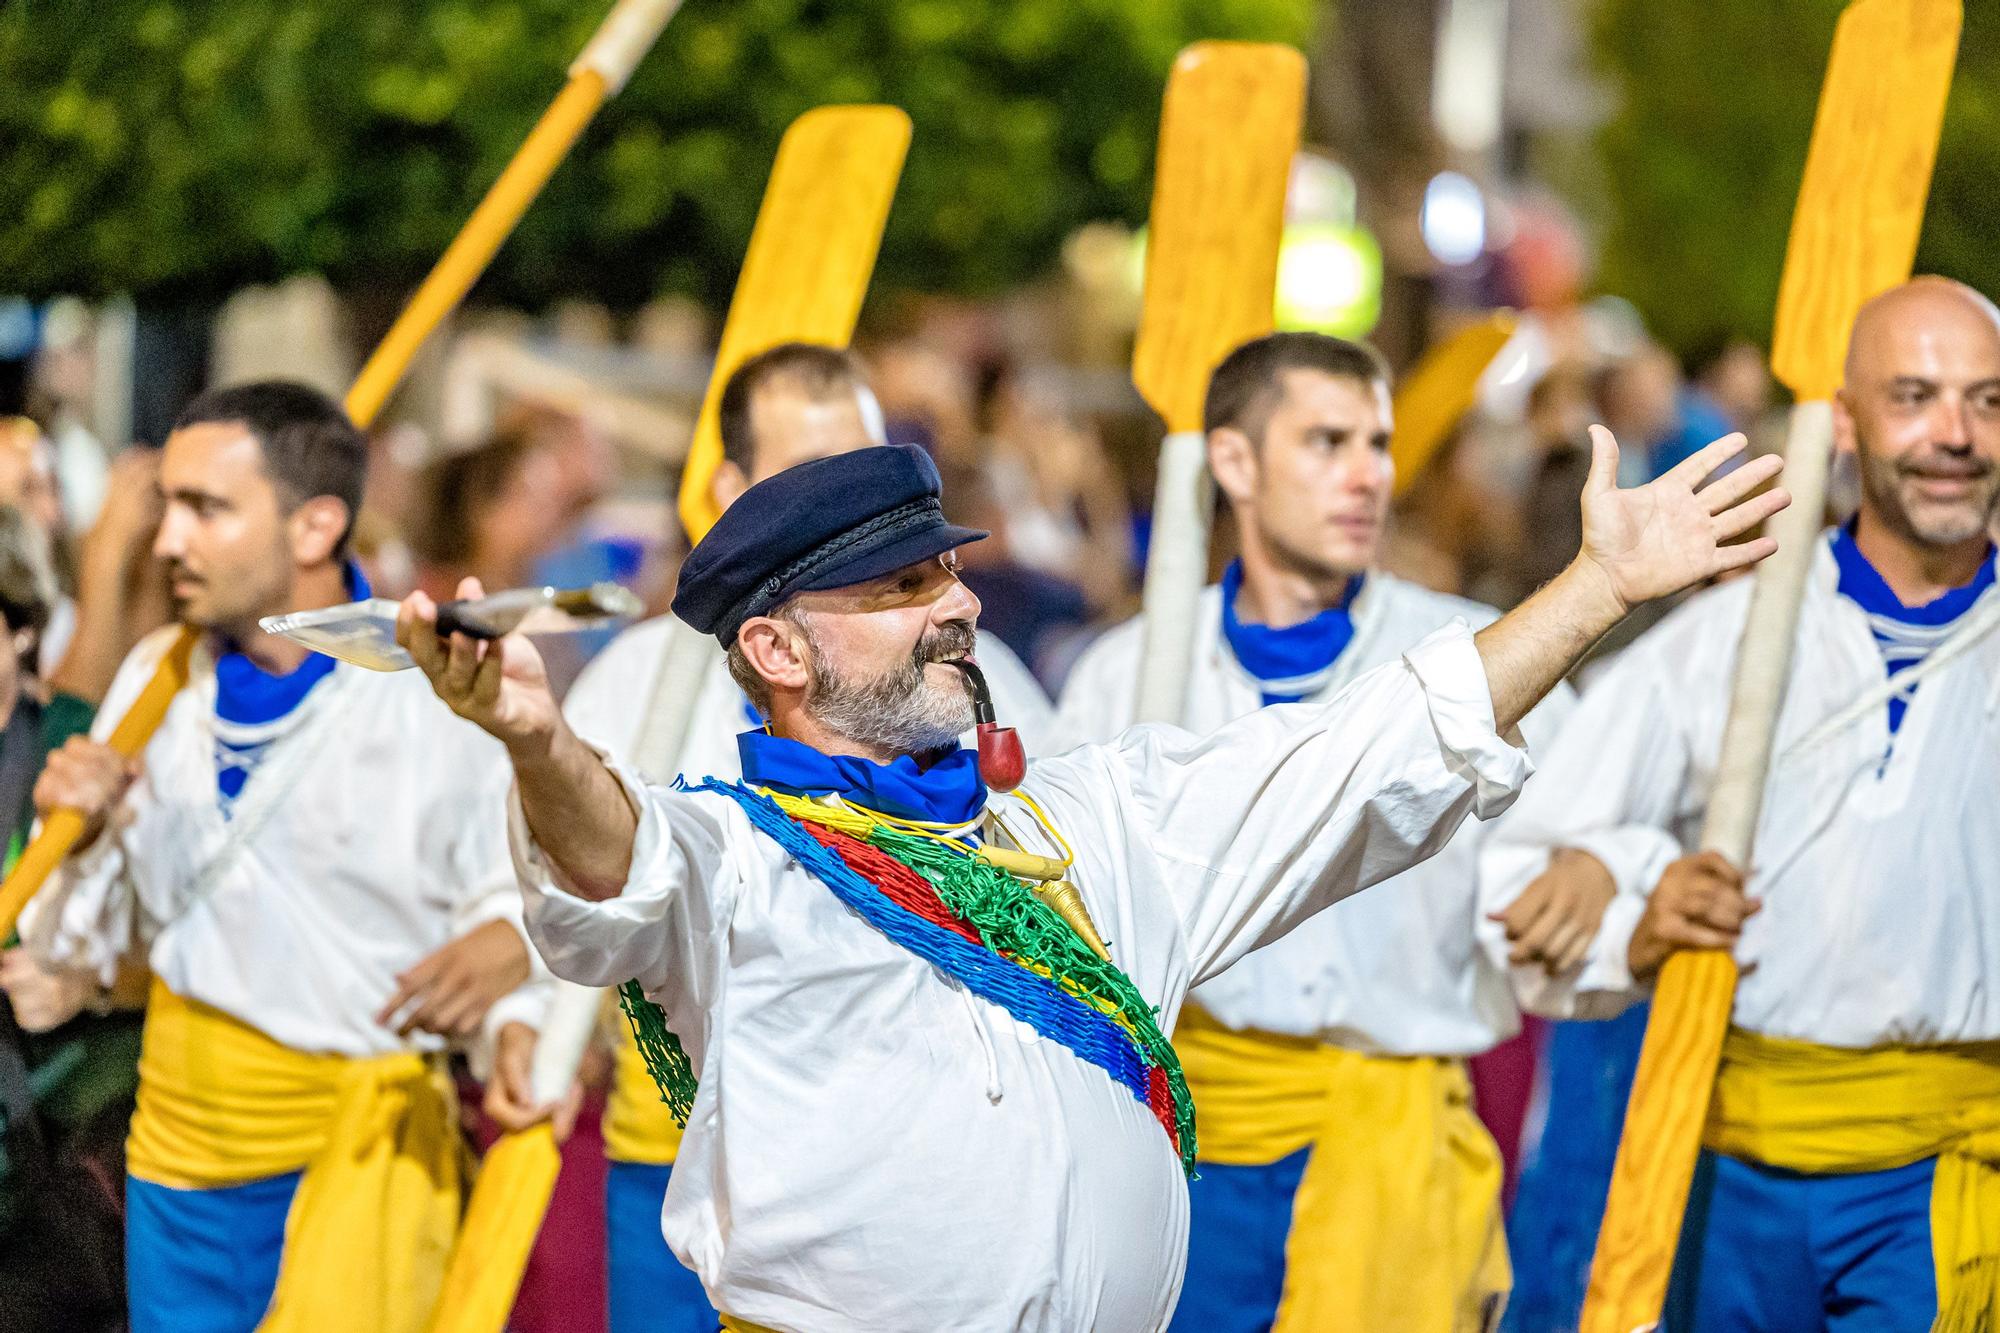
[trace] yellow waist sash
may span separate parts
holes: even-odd
[[[1473,1111],[1469,1079],[1461,1062],[1441,1057],[1371,1057],[1308,1039],[1225,1029],[1196,1004],[1186,1006],[1174,1039],[1197,1106],[1201,1162],[1235,1166],[1271,1164],[1309,1145],[1313,1148],[1295,1197],[1276,1333],[1330,1333],[1392,1329],[1479,1330],[1492,1326],[1512,1284],[1499,1208],[1503,1169],[1498,1148]]]
[[[1705,1135],[1706,1146],[1725,1155],[1797,1172],[1839,1174],[1885,1170],[1936,1157],[1931,1218],[1941,1311],[1936,1331],[2000,1327],[2000,1042],[1934,1047],[1833,1048],[1730,1029],[1726,1039]]]
[[[217,1189],[303,1170],[288,1218],[285,1248],[275,1295],[260,1329],[271,1333],[326,1329],[333,1310],[342,1329],[418,1333],[429,1321],[457,1228],[464,1171],[452,1090],[440,1065],[408,1053],[363,1060],[296,1052],[216,1009],[175,995],[155,981],[142,1042],[138,1102],[128,1142],[128,1169],[136,1178],[176,1189]]]
[[[603,1125],[606,1156],[613,1161],[642,1164],[665,1165],[675,1162],[683,1137],[646,1066],[628,1024],[621,1018],[617,1025],[616,1062]]]

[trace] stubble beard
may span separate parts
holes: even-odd
[[[1897,460],[1873,458],[1865,454],[1861,458],[1861,482],[1868,504],[1890,529],[1909,542],[1926,549],[1939,550],[1960,545],[1990,533],[2000,501],[2000,478],[1990,468],[1982,479],[1985,488],[1983,501],[1970,501],[1960,506],[1943,506],[1908,497],[1915,484],[1915,474],[1907,474]]]

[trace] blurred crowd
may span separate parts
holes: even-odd
[[[983,602],[982,625],[1004,639],[1053,695],[1094,634],[1136,612],[1147,543],[1153,429],[1135,397],[1080,392],[1076,373],[1011,357],[952,350],[949,341],[907,337],[861,345],[891,442],[920,444],[939,462],[953,519],[993,534],[964,553],[964,578]],[[1760,348],[1724,338],[1682,361],[1614,317],[1530,318],[1490,370],[1477,407],[1415,477],[1402,477],[1385,562],[1391,571],[1432,587],[1509,607],[1557,572],[1576,550],[1589,423],[1607,423],[1622,441],[1628,481],[1657,475],[1709,440],[1738,429],[1769,449],[1775,399]],[[480,438],[447,449],[406,420],[378,430],[356,550],[378,597],[420,588],[444,597],[468,574],[489,588],[616,581],[637,590],[651,612],[664,609],[684,546],[669,503],[675,479],[661,452],[630,448],[632,426],[575,392],[552,396],[505,392]],[[85,424],[72,350],[48,352],[18,384],[18,414],[0,419],[0,608],[14,651],[0,656],[0,798],[16,852],[31,822],[31,790],[44,753],[88,726],[126,652],[169,617],[169,602],[150,549],[161,509],[155,448],[95,438]],[[0,1005],[0,1112],[11,1127],[0,1166],[0,1219],[10,1251],[64,1254],[79,1327],[116,1326],[124,1122],[133,1096],[139,1014],[114,1007],[39,1033],[31,987],[15,979],[13,1012]],[[586,1224],[565,1239],[560,1199],[539,1264],[543,1281],[571,1293],[562,1313],[536,1313],[537,1275],[531,1271],[517,1325],[577,1328],[576,1275],[602,1271]],[[1505,1149],[1517,1147],[1527,1094],[1522,1066],[1489,1057],[1482,1105]],[[609,634],[578,634],[547,645],[558,683],[572,680]],[[49,1275],[0,1264],[0,1309],[21,1310]],[[1225,517],[1211,553],[1217,571],[1236,554]],[[45,1205],[22,1209],[27,1190]],[[76,1312],[102,1309],[101,1325]]]

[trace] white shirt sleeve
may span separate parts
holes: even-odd
[[[1620,1012],[1645,994],[1631,976],[1627,960],[1630,938],[1665,867],[1685,852],[1672,828],[1688,814],[1682,808],[1691,768],[1685,679],[1676,686],[1655,643],[1640,640],[1589,689],[1555,743],[1540,758],[1537,775],[1487,840],[1481,854],[1481,942],[1496,965],[1510,972],[1519,1004],[1530,1011],[1554,1018],[1605,1018]],[[1547,866],[1552,853],[1562,847],[1586,851],[1604,864],[1617,887],[1585,962],[1575,972],[1552,977],[1537,965],[1509,968],[1504,933],[1487,915],[1508,908]]]
[[[649,996],[684,995],[703,1005],[712,1001],[740,877],[739,850],[733,848],[719,801],[644,783],[630,770],[613,762],[610,769],[624,786],[639,815],[627,882],[616,896],[599,901],[585,899],[567,890],[529,831],[517,788],[508,797],[509,834],[530,940],[555,975],[581,985],[607,988],[635,978]]]
[[[1468,627],[1458,620],[1428,637],[1399,660],[1366,673],[1324,702],[1268,706],[1201,737],[1165,725],[1132,727],[1107,746],[1089,746],[1035,770],[1044,781],[1092,781],[1087,771],[1106,759],[1124,811],[1128,863],[1159,877],[1182,920],[1197,984],[1339,899],[1406,869],[1441,848],[1469,811],[1487,818],[1504,808],[1532,769],[1525,750],[1496,734],[1486,676]]]

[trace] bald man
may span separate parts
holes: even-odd
[[[1944,1309],[1970,1328],[2000,1300],[2000,800],[2000,607],[1989,532],[2000,491],[2000,309],[1960,284],[1926,277],[1876,298],[1857,320],[1837,410],[1837,442],[1860,468],[1860,512],[1826,536],[1809,579],[1751,873],[1695,849],[1720,745],[1751,582],[1743,579],[1698,595],[1621,655],[1594,684],[1482,857],[1487,891],[1528,922],[1543,904],[1594,896],[1603,920],[1580,963],[1570,941],[1552,941],[1525,991],[1550,1016],[1609,1017],[1645,991],[1669,954],[1687,948],[1731,948],[1743,967],[1668,1312],[1673,1333],[1924,1333]]]

